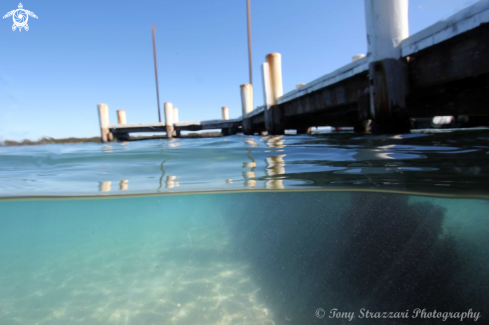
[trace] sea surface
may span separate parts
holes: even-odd
[[[211,138],[134,141],[123,143],[0,147],[0,324],[149,324],[489,324],[489,130],[443,131],[386,136],[360,136],[348,133],[289,136],[235,136]]]

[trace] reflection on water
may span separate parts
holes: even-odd
[[[166,183],[166,188],[171,188],[178,187],[179,185],[179,183],[174,181],[178,178],[180,177],[176,176],[167,176]]]
[[[100,182],[99,187],[100,192],[110,192],[111,190],[111,186],[112,182],[110,181],[102,181],[104,182]]]
[[[128,185],[129,181],[127,180],[122,180],[119,184],[119,189],[122,191],[128,190]]]
[[[333,189],[342,188],[445,193],[449,194],[466,193],[485,195],[489,172],[489,132],[484,130],[433,134],[413,134],[389,136],[358,136],[351,134],[342,134],[287,136],[234,136],[204,139],[164,139],[106,144],[50,145],[31,147],[0,148],[0,196],[72,195],[125,194],[260,189]],[[110,187],[112,183],[119,184],[119,188]]]

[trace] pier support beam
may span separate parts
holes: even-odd
[[[173,106],[171,102],[166,102],[164,105],[165,112],[164,110],[166,128],[167,132],[167,138],[172,138],[173,136]]]
[[[112,134],[110,133],[108,128],[109,124],[109,116],[108,105],[104,104],[98,104],[99,119],[101,132],[101,141],[102,143],[106,143],[112,140]]]
[[[244,84],[240,86],[241,93],[242,111],[243,119],[242,123],[243,133],[246,135],[253,135],[254,133],[253,124],[251,118],[245,118],[245,116],[253,111],[253,88],[251,84]]]
[[[370,94],[371,101],[370,106],[370,114],[372,118],[372,132],[378,134],[409,132],[410,125],[406,102],[406,97],[408,93],[408,79],[407,64],[401,56],[400,42],[409,36],[408,23],[408,0],[365,0],[365,7],[368,47]]]
[[[262,65],[262,73],[265,97],[267,108],[265,112],[265,123],[267,131],[269,135],[279,135],[284,134],[285,131],[283,114],[277,105],[277,99],[283,95],[281,53],[271,53],[266,56],[266,63]]]

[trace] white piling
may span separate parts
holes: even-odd
[[[254,132],[251,118],[244,118],[247,114],[253,111],[253,88],[251,84],[244,84],[240,86],[241,93],[242,109],[243,120],[242,123],[243,133],[246,135],[253,135]]]
[[[108,106],[105,104],[98,104],[99,119],[101,132],[101,141],[104,143],[109,142],[111,138],[111,136],[108,128],[109,124],[109,115]]]
[[[271,53],[266,56],[266,59],[269,66],[269,71],[271,94],[271,105],[277,105],[277,99],[283,95],[282,71],[281,54],[279,53]]]
[[[222,107],[222,119],[225,120],[229,120],[229,112],[228,107]]]
[[[397,59],[401,58],[400,42],[409,36],[408,13],[408,0],[365,0],[365,7],[368,47],[369,62],[374,62],[386,59]]]
[[[268,62],[264,62],[262,65],[262,79],[263,89],[264,103],[267,109],[269,109],[272,104],[271,92],[270,75],[270,70]]]
[[[173,134],[173,106],[171,102],[166,102],[164,105],[165,113],[165,121],[167,133],[167,138],[172,138]]]
[[[247,114],[253,111],[253,89],[251,84],[244,84],[240,86],[241,94],[242,109],[243,119],[246,114]]]
[[[118,124],[127,124],[126,116],[126,112],[123,110],[117,110],[118,122]]]
[[[408,0],[365,0],[365,7],[367,34],[370,90],[370,116],[372,120],[372,133],[400,133],[409,132],[410,126],[406,100],[409,89],[409,84],[407,66],[401,52],[401,42],[409,36],[408,17]]]
[[[173,123],[178,123],[179,121],[178,108],[174,107],[173,110]]]

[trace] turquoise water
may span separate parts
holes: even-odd
[[[478,312],[477,324],[487,324],[489,288],[489,204],[487,186],[488,132],[462,132],[454,134],[413,134],[405,136],[359,137],[349,134],[273,137],[231,137],[210,139],[156,140],[107,145],[91,144],[0,148],[0,255],[0,324],[404,324],[475,323],[474,315],[464,318],[413,318],[416,308],[440,312]],[[409,317],[402,319],[361,319],[361,309],[376,312],[409,311]],[[351,322],[345,314],[330,318],[333,309],[354,314]]]

